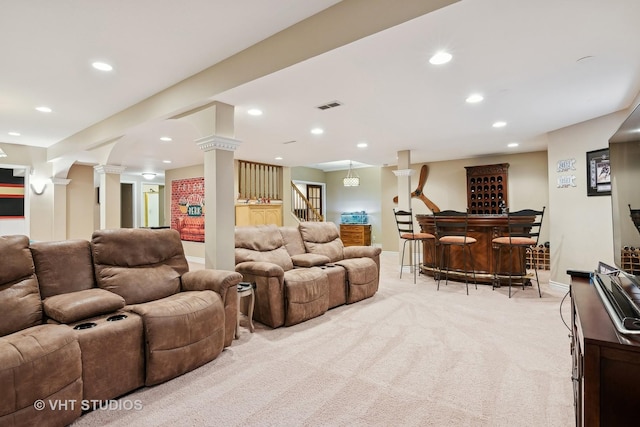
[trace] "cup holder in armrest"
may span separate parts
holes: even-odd
[[[253,284],[250,282],[239,282],[237,285],[237,290],[240,291],[244,291],[249,289],[253,287],[254,288],[255,288],[254,284]]]
[[[107,318],[106,320],[111,322],[116,321],[122,320],[128,317],[124,314],[116,314],[118,315],[114,315]]]
[[[75,326],[74,327],[73,329],[76,330],[80,330],[92,328],[96,326],[97,326],[97,324],[93,322],[85,322],[87,323],[82,323]]]

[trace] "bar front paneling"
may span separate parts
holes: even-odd
[[[495,215],[469,215],[468,235],[477,239],[477,243],[471,246],[476,279],[480,283],[493,283],[496,266],[497,248],[491,243],[495,237],[508,236],[507,215],[503,214]],[[513,259],[510,264],[508,249],[502,249],[498,277],[501,283],[506,283],[509,273],[520,278],[527,274],[523,270],[524,258],[518,257],[518,251],[514,250],[512,255]],[[465,270],[463,263],[462,253],[459,247],[452,247],[451,252],[451,258],[449,262],[451,278],[460,278],[464,276]],[[422,272],[433,275],[440,262],[440,246],[437,247],[436,254],[432,254],[428,247],[423,246],[423,263]],[[435,233],[434,215],[417,214],[416,217],[421,230],[428,233]],[[531,218],[522,218],[523,222],[531,221]]]

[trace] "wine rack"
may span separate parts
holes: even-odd
[[[532,246],[527,248],[526,255],[527,269],[531,269],[535,268],[539,270],[550,270],[550,253],[548,245],[540,245],[538,246]]]
[[[508,173],[509,163],[500,164],[466,167],[467,173],[467,206],[469,214],[503,214],[508,206]]]
[[[626,272],[635,275],[640,275],[640,248],[630,247],[626,246],[622,248],[621,255],[621,268]]]

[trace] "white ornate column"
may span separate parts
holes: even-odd
[[[53,227],[52,236],[53,240],[65,240],[68,238],[67,233],[67,219],[66,215],[67,205],[67,187],[71,180],[67,179],[52,177],[51,180],[53,187]]]
[[[109,229],[120,228],[121,224],[121,205],[120,176],[126,168],[119,165],[96,165],[93,170],[98,173],[100,178],[99,191],[100,217],[100,229]]]
[[[393,172],[398,179],[398,200],[397,209],[408,210],[411,208],[411,195],[412,190],[411,185],[411,176],[415,174],[415,170],[407,168],[402,168],[398,167],[398,169],[393,171]]]
[[[213,269],[235,270],[235,208],[234,179],[234,152],[241,142],[231,138],[215,135],[211,135],[196,140],[197,145],[205,152],[204,169],[206,214],[205,215],[205,267]]]
[[[411,163],[409,150],[398,151],[398,170],[393,171],[397,178],[398,183],[397,187],[398,193],[398,202],[397,207],[398,209],[407,210],[411,209],[411,176],[416,172],[410,168]],[[399,262],[401,266],[404,264],[409,264],[401,259],[403,242],[400,238],[399,240]],[[413,259],[413,248],[408,245],[409,249],[405,255],[405,259]]]

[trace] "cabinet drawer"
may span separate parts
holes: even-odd
[[[363,225],[341,224],[340,227],[340,237],[343,242],[344,246],[367,246],[371,245],[371,225]]]

